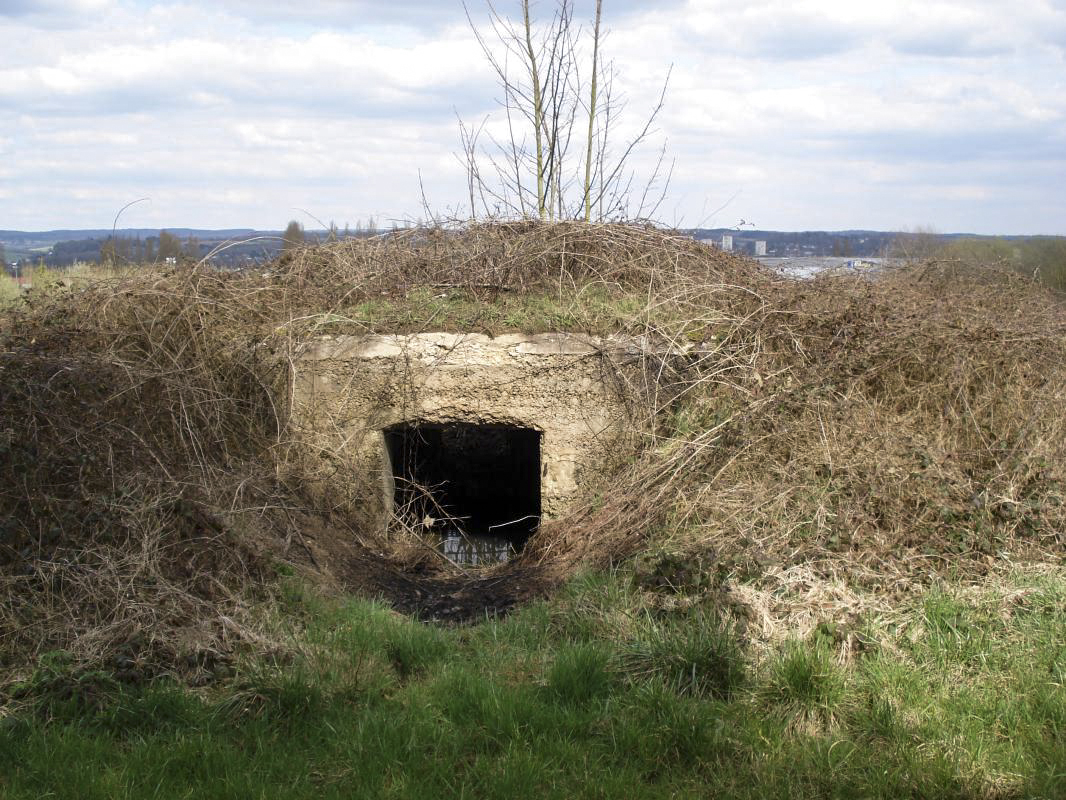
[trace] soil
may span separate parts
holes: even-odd
[[[549,593],[557,584],[541,566],[513,563],[484,574],[469,573],[461,575],[439,574],[416,575],[402,572],[384,573],[378,578],[381,592],[397,610],[414,615],[423,620],[456,623],[471,622],[506,613],[512,608]]]
[[[358,596],[382,599],[398,611],[411,614],[423,620],[450,623],[467,623],[506,613],[515,607],[551,593],[564,577],[556,565],[535,563],[520,556],[498,566],[464,568],[447,560],[429,544],[405,543],[404,547],[375,547],[357,541],[348,527],[333,520],[307,516],[294,520],[300,534],[293,536],[287,556],[301,566],[312,581],[333,585],[341,592]]]

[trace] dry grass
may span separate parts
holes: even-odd
[[[689,369],[684,402],[672,417],[674,427],[648,449],[627,485],[607,492],[606,502],[565,535],[580,554],[608,531],[631,531],[633,536],[611,552],[632,552],[650,527],[680,548],[713,547],[732,560],[734,571],[760,572],[770,566],[850,560],[866,569],[858,571],[887,592],[900,577],[955,568],[972,571],[1004,551],[1062,552],[1064,422],[1056,410],[1066,391],[1064,320],[1061,306],[1041,290],[1006,273],[989,271],[947,276],[927,267],[909,267],[873,280],[835,276],[808,283],[775,283],[760,287],[763,305],[725,330],[711,356]]]
[[[120,658],[144,673],[217,659],[242,639],[267,646],[241,613],[279,561],[298,558],[296,516],[315,517],[323,537],[365,538],[357,506],[307,491],[316,478],[311,460],[294,457],[286,411],[286,363],[315,333],[488,327],[493,330],[555,325],[597,332],[607,326],[687,348],[639,393],[646,405],[646,444],[565,521],[543,526],[513,569],[539,562],[563,576],[580,563],[602,563],[653,546],[681,552],[712,552],[721,568],[756,587],[802,568],[819,580],[842,574],[859,589],[882,596],[943,571],[981,572],[1000,557],[1060,558],[1065,530],[1062,397],[1066,396],[1066,318],[1054,299],[1024,280],[988,269],[949,275],[930,267],[907,268],[870,280],[844,276],[797,284],[691,241],[648,228],[520,223],[425,231],[336,243],[290,254],[266,271],[227,275],[203,268],[141,272],[83,286],[35,291],[0,323],[0,662],[14,668],[45,649],[67,648],[89,662]],[[439,304],[411,314],[408,298],[427,291],[460,294],[462,314]],[[500,317],[501,298],[537,298],[537,311]]]

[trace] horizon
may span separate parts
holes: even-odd
[[[784,234],[859,234],[930,235],[940,237],[1007,238],[1066,238],[1066,234],[1045,234],[1011,233],[1005,232],[985,234],[968,231],[944,231],[924,229],[910,230],[864,228],[829,229],[825,228],[783,229],[762,228],[740,229],[733,227],[681,227],[657,226],[664,230],[673,230],[680,233],[699,232],[727,233],[736,238],[746,238],[759,233]],[[19,234],[23,235],[69,233],[74,234],[96,234],[105,233],[109,235],[113,232],[116,236],[154,232],[190,232],[194,234],[283,234],[285,226],[273,228],[255,228],[247,226],[239,226],[215,228],[184,225],[166,225],[162,226],[141,226],[120,228],[98,227],[81,228],[61,227],[42,229],[18,229],[0,228],[0,234]],[[305,233],[315,235],[319,234],[328,235],[331,229],[327,227],[316,228],[301,226]],[[359,231],[353,224],[338,224],[336,230],[344,231],[347,226],[352,234]],[[377,226],[376,233],[387,233],[393,230],[391,223],[387,227]],[[408,224],[408,228],[419,227]],[[396,228],[402,230],[404,225]]]

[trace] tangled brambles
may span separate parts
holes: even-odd
[[[405,232],[371,239],[347,240],[291,253],[268,269],[230,275],[205,268],[140,272],[118,280],[37,292],[4,314],[0,334],[0,663],[18,669],[42,651],[68,650],[83,662],[114,667],[131,681],[166,669],[208,677],[240,643],[264,650],[278,645],[247,610],[270,598],[278,574],[295,566],[319,581],[357,591],[386,594],[404,609],[459,609],[456,617],[507,606],[558,581],[580,565],[617,562],[653,544],[657,552],[710,553],[716,575],[751,587],[750,595],[795,569],[882,596],[943,573],[979,573],[1005,559],[1061,560],[1066,519],[1062,402],[1066,394],[1066,315],[1057,299],[1025,280],[989,269],[957,274],[929,265],[892,270],[874,277],[834,276],[798,283],[681,237],[639,226],[517,223]],[[648,423],[644,443],[588,484],[586,497],[567,518],[543,525],[517,560],[485,580],[423,555],[415,541],[402,550],[367,525],[355,495],[322,494],[315,463],[289,434],[287,365],[314,334],[376,332],[553,330],[641,335],[687,353],[682,365],[639,397]]]

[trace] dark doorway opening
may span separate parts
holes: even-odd
[[[540,460],[541,433],[533,429],[509,426],[459,423],[451,424],[403,424],[384,430],[386,447],[395,484],[394,508],[417,524],[439,535],[444,553],[457,562],[471,564],[503,561],[520,550],[539,524],[541,511]]]

